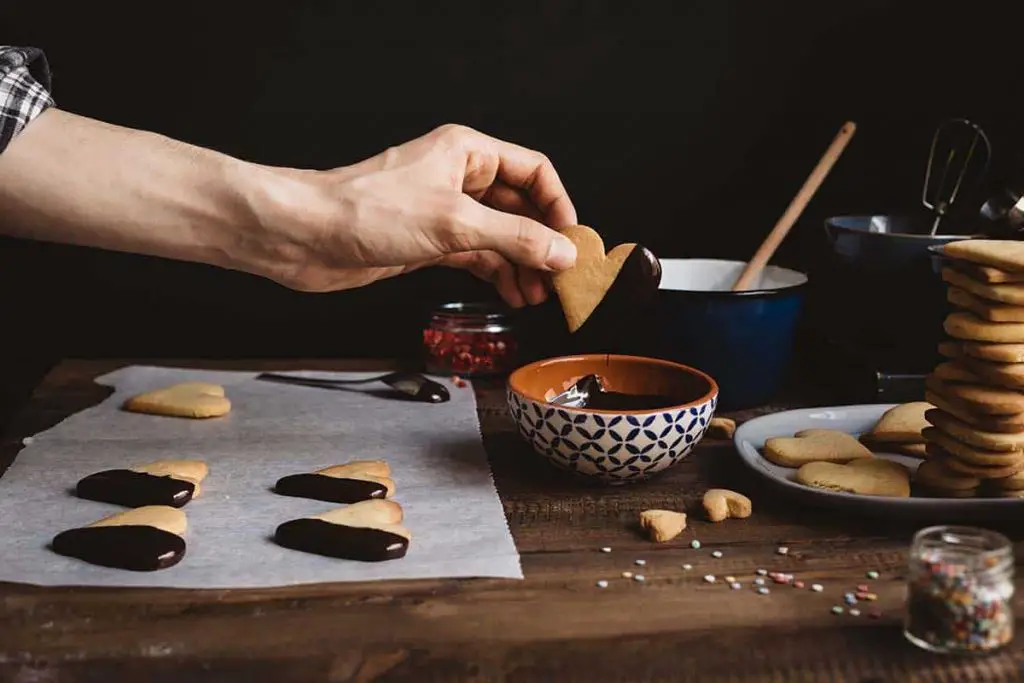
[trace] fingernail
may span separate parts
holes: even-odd
[[[560,234],[556,233],[551,241],[545,262],[545,266],[551,270],[564,270],[573,266],[575,262],[577,254],[576,248],[572,241]]]

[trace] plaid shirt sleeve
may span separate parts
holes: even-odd
[[[14,137],[46,109],[54,105],[50,92],[50,72],[48,62],[40,49],[6,46],[0,45],[0,154],[4,151]]]

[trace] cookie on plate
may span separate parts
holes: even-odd
[[[930,425],[925,418],[925,412],[935,407],[925,401],[918,401],[901,404],[886,410],[870,431],[864,434],[864,441],[874,444],[906,444],[923,443],[922,430]]]
[[[931,496],[962,498],[974,497],[982,483],[980,478],[950,468],[944,458],[926,460],[919,465],[912,478],[912,482],[916,490],[921,490]]]
[[[1024,243],[1014,240],[979,239],[953,241],[941,246],[942,253],[949,258],[967,262],[973,264],[997,269],[1010,273],[1024,273]]]
[[[958,311],[949,314],[943,324],[945,332],[954,338],[967,341],[998,343],[1024,343],[1024,323],[1004,322],[993,322],[982,319],[972,313],[964,311]]]
[[[796,432],[793,437],[775,437],[767,439],[764,446],[764,457],[775,464],[786,467],[797,467],[810,462],[824,462],[843,463],[858,459],[874,457],[871,451],[854,436],[840,431],[824,429],[807,429]]]
[[[853,460],[845,464],[834,462],[810,462],[803,465],[796,471],[796,481],[808,487],[868,496],[910,497],[910,480],[907,470],[900,464],[879,458]]]

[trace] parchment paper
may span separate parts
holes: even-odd
[[[104,403],[71,416],[51,429],[34,436],[0,481],[0,580],[46,585],[147,586],[198,588],[268,587],[303,583],[441,577],[484,577],[523,578],[520,563],[484,452],[472,389],[450,386],[451,402],[428,404],[392,399],[383,384],[357,385],[348,390],[326,390],[255,380],[255,373],[216,372],[132,366],[97,379],[117,389]],[[205,460],[211,469],[199,496],[182,508],[189,520],[187,555],[177,566],[156,572],[137,572],[99,567],[53,553],[47,546],[56,533],[125,509],[119,506],[79,499],[72,492],[77,481],[90,473],[168,458]],[[276,495],[271,489],[278,478],[352,460],[381,458],[389,461],[412,540],[406,558],[378,564],[326,558],[279,547],[271,539],[279,523],[333,508],[338,504]],[[118,406],[132,394],[191,379],[223,384],[234,407],[225,418],[192,420],[127,413]],[[315,373],[292,374],[349,378],[368,377],[371,373]]]

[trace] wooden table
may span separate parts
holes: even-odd
[[[906,681],[1016,680],[1024,655],[1018,642],[1000,654],[980,659],[943,658],[918,651],[902,639],[903,563],[913,527],[892,521],[845,518],[824,510],[802,509],[763,486],[741,465],[730,443],[705,441],[689,459],[653,482],[622,488],[588,488],[552,469],[521,441],[504,412],[501,384],[477,386],[482,430],[511,529],[522,557],[526,580],[434,580],[320,585],[262,590],[57,589],[8,584],[0,586],[0,681],[114,681],[177,682],[275,681],[586,681]],[[104,398],[110,390],[91,383],[93,377],[130,363],[66,361],[49,374],[2,443],[0,463],[5,469],[27,437]],[[755,506],[751,518],[714,524],[701,520],[700,495],[713,484],[750,494]],[[637,515],[646,508],[685,508],[690,514],[689,530],[677,541],[655,546],[636,532]],[[374,364],[307,361],[168,364],[234,369],[370,369]],[[807,583],[823,583],[823,593],[770,583],[771,594],[759,596],[750,585],[758,568],[791,572]],[[869,582],[879,600],[861,605],[862,616],[832,615],[844,592]],[[701,580],[708,573],[743,581],[742,590]],[[621,578],[622,571],[643,571],[644,583]],[[882,574],[875,582],[864,578],[869,569]],[[689,547],[694,536],[704,543],[699,551]]]

